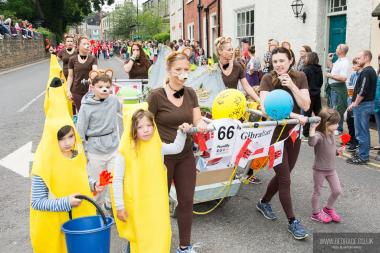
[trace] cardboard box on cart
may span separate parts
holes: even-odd
[[[232,174],[235,168],[223,168],[221,169],[198,172],[197,173],[195,192],[194,199],[194,204],[212,201],[226,197],[230,197],[235,196],[238,192],[240,188],[241,182],[239,179],[234,179],[229,187],[229,181]],[[175,187],[173,184],[169,194],[170,198],[170,202],[171,216],[176,218],[176,208],[178,204],[177,199]]]
[[[196,185],[196,186],[200,186],[213,184],[223,182],[228,182],[230,179],[231,175],[233,172],[234,168],[226,168],[222,169],[199,172],[197,172]]]

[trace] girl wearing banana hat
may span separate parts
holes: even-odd
[[[31,174],[32,181],[31,194],[30,217],[30,233],[32,246],[35,253],[63,253],[67,252],[64,236],[61,230],[61,225],[70,219],[68,212],[72,211],[72,218],[95,215],[95,209],[88,203],[81,203],[81,200],[74,198],[78,194],[91,196],[91,191],[102,191],[97,182],[88,178],[86,170],[86,160],[79,136],[75,129],[67,107],[65,101],[65,94],[60,79],[53,78],[47,94],[49,101],[50,99],[42,137],[36,152]]]
[[[136,253],[170,253],[171,233],[167,179],[167,172],[163,160],[163,155],[176,154],[182,152],[186,139],[186,132],[190,129],[191,125],[185,123],[179,126],[174,143],[166,144],[161,142],[158,132],[151,113],[147,111],[148,105],[146,103],[131,107],[126,113],[125,120],[125,128],[119,148],[119,153],[116,159],[116,163],[112,188],[113,206],[115,220],[119,236],[128,240],[131,246],[131,252]]]

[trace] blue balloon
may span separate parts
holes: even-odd
[[[264,101],[264,106],[266,114],[271,118],[275,120],[281,120],[289,117],[294,105],[293,100],[290,94],[284,90],[278,89],[277,89],[268,93]]]

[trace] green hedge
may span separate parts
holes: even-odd
[[[53,33],[48,30],[49,29],[42,27],[40,27],[36,29],[37,32],[43,35],[44,39],[48,38],[51,42],[53,38]]]
[[[154,40],[156,40],[161,43],[165,43],[166,41],[170,40],[170,33],[157,33],[159,34],[155,34],[153,37]]]

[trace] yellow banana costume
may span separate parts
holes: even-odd
[[[120,237],[125,238],[130,242],[132,253],[170,253],[171,233],[166,167],[164,165],[161,151],[162,145],[156,126],[152,139],[146,142],[140,141],[136,147],[131,136],[131,119],[134,112],[138,109],[143,109],[147,110],[147,103],[135,105],[128,105],[124,109],[124,131],[119,148],[119,152],[123,155],[125,162],[125,169],[123,185],[123,193],[125,209],[128,213],[128,217],[126,222],[120,221],[117,217],[113,198],[112,202],[117,229]],[[113,189],[110,190],[113,196]]]
[[[64,90],[61,86],[55,88],[49,87],[47,95],[49,105],[47,113],[42,138],[37,148],[31,174],[42,178],[49,190],[49,194],[56,198],[67,196],[76,193],[91,196],[86,166],[86,159],[79,135],[75,130],[77,155],[74,159],[65,158],[59,147],[57,136],[58,130],[66,125],[70,125],[75,129],[74,125],[66,107]],[[33,250],[36,253],[67,253],[64,235],[61,231],[61,225],[70,219],[67,212],[56,212],[40,211],[30,208],[30,233]],[[79,207],[73,208],[72,212],[73,218],[85,216],[95,215],[95,208],[87,202],[83,202]]]
[[[50,63],[50,68],[49,77],[46,88],[46,91],[44,103],[44,111],[46,116],[49,106],[50,106],[49,101],[51,102],[51,100],[49,100],[48,91],[52,79],[55,78],[60,78],[63,82],[62,86],[63,86],[64,93],[65,103],[67,106],[69,114],[72,118],[73,114],[72,103],[67,97],[67,85],[65,77],[61,68],[58,62],[58,59],[56,55],[52,54],[51,56]]]

